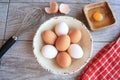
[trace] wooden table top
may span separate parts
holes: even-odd
[[[37,27],[34,28],[29,31],[27,31],[19,37],[19,39],[6,53],[0,61],[0,80],[76,80],[76,79],[78,75],[81,71],[79,71],[73,74],[67,75],[56,75],[49,72],[43,69],[38,63],[33,53],[32,43],[33,37],[37,29]],[[44,7],[49,6],[49,2],[54,0],[0,0],[0,48],[4,42],[11,36],[15,33],[15,31],[19,28],[24,17],[27,12],[31,10],[31,8],[36,7],[43,8],[44,10]],[[93,48],[92,57],[106,44],[112,41],[117,38],[120,34],[120,0],[108,0],[111,6],[117,21],[117,23],[113,26],[109,28],[104,29],[99,31],[94,32],[90,31],[91,34],[93,39]],[[76,18],[84,23],[87,27],[89,30],[89,26],[88,26],[85,18],[82,12],[82,9],[84,5],[95,2],[99,1],[101,0],[56,0],[59,4],[62,3],[66,3],[70,5],[71,9],[71,12],[66,16],[71,16]],[[54,15],[48,15],[46,16],[46,20],[54,16],[62,15],[60,14],[56,14]]]

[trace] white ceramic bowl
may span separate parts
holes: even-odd
[[[46,21],[42,24],[41,24],[36,33],[34,37],[33,44],[34,51],[33,49],[34,54],[37,59],[37,60],[42,67],[47,70],[55,74],[70,74],[75,72],[81,69],[89,60],[91,56],[92,48],[92,39],[90,34],[88,30],[83,23],[76,19],[71,17],[65,16],[57,16],[59,17],[54,17]],[[41,53],[41,51],[40,51],[42,47],[44,44],[43,40],[42,42],[41,34],[42,32],[49,29],[54,29],[52,28],[56,27],[54,26],[60,22],[64,22],[68,25],[70,29],[72,28],[76,28],[80,29],[80,30],[82,33],[82,38],[79,43],[79,44],[82,48],[84,53],[83,57],[79,59],[72,59],[72,64],[67,68],[62,68],[58,66],[55,60],[56,59],[48,59],[44,57]]]

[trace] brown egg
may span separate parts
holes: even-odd
[[[54,14],[58,12],[59,7],[57,2],[50,2],[50,7],[46,7],[45,10],[48,14]]]
[[[78,29],[71,29],[69,33],[70,38],[72,43],[76,43],[80,41],[81,37],[81,31]]]
[[[70,45],[70,37],[67,35],[63,35],[59,36],[56,40],[55,45],[58,50],[59,51],[63,51],[67,50]]]
[[[67,52],[59,52],[56,58],[57,63],[60,67],[65,68],[70,66],[71,64],[71,58]]]
[[[51,30],[47,30],[42,33],[42,37],[43,41],[47,44],[54,44],[57,37],[55,33]]]

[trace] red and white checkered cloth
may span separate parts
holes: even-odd
[[[101,51],[97,53],[93,58],[86,66],[83,70],[81,74],[79,75],[78,80],[120,80],[120,38],[119,36],[118,40],[115,41],[111,43],[106,45],[102,50],[99,50]]]

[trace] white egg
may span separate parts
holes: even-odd
[[[77,44],[71,44],[68,50],[68,52],[72,58],[78,59],[82,57],[83,55],[83,51],[81,47]]]
[[[62,4],[64,3],[60,4],[59,9],[60,12],[66,14],[68,14],[70,12],[70,8],[68,4]]]
[[[56,25],[55,30],[55,31],[58,36],[67,34],[69,30],[68,25],[64,22],[60,22],[60,23]]]
[[[45,57],[49,59],[55,58],[58,52],[56,48],[52,45],[44,45],[41,50],[42,55]]]

